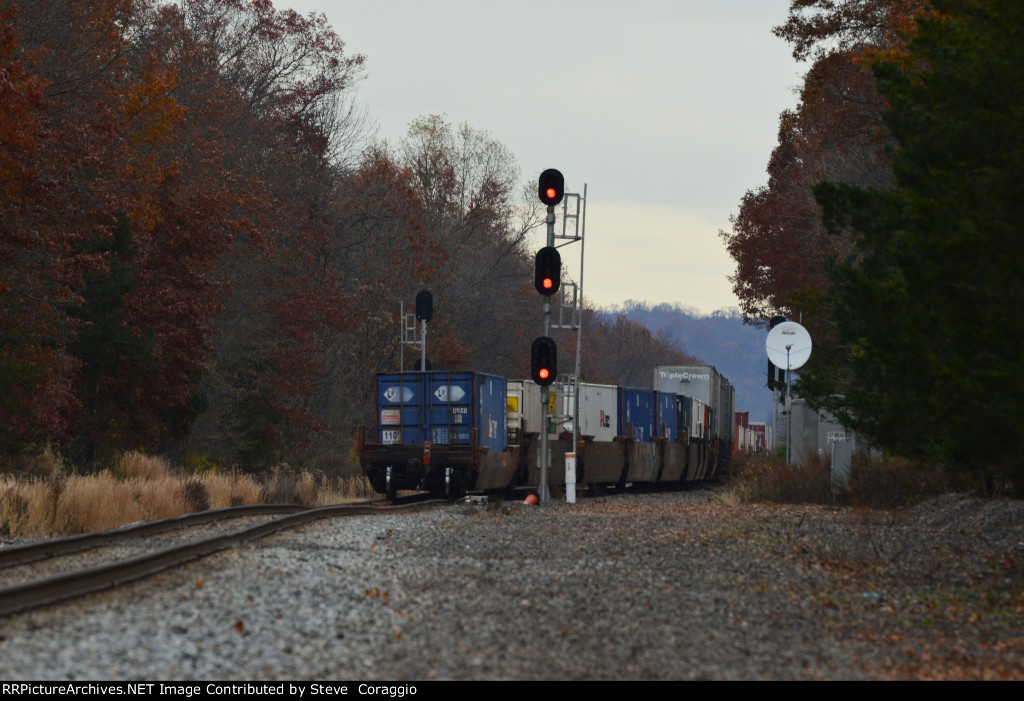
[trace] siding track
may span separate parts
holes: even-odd
[[[220,551],[245,544],[263,537],[321,519],[363,515],[409,513],[449,503],[442,500],[410,500],[396,505],[383,501],[361,502],[312,508],[294,505],[264,505],[233,507],[138,524],[130,527],[97,533],[91,533],[0,549],[0,568],[11,567],[97,548],[111,546],[127,540],[237,518],[270,515],[276,518],[244,528],[108,563],[23,582],[0,589],[0,616],[43,606],[134,581]]]

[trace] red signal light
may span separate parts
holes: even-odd
[[[554,381],[557,374],[557,347],[554,341],[548,337],[538,337],[533,343],[531,349],[531,376],[534,382],[542,386],[548,386]]]
[[[546,169],[540,176],[538,182],[538,195],[541,201],[545,204],[551,206],[557,205],[562,201],[564,194],[564,178],[560,171],[556,169]]]
[[[554,247],[546,247],[537,252],[535,263],[535,288],[541,295],[550,296],[556,293],[560,285],[561,262],[560,255]]]

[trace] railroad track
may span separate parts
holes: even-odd
[[[230,519],[259,516],[277,516],[272,519],[243,528],[107,563],[26,581],[0,588],[0,616],[43,606],[134,581],[223,550],[242,545],[275,533],[322,519],[385,513],[405,513],[449,503],[442,500],[426,500],[414,497],[395,505],[381,500],[320,507],[306,507],[294,505],[262,505],[233,507],[138,524],[114,530],[43,541],[0,549],[0,569],[16,566],[108,546],[177,529],[183,529]]]

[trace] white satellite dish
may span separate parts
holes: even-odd
[[[778,368],[792,370],[802,367],[811,356],[812,344],[810,336],[806,329],[798,323],[790,321],[786,321],[775,326],[770,332],[766,341],[766,350],[770,361]]]

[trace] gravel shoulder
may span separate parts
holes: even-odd
[[[0,678],[15,679],[167,679],[526,680],[1024,679],[1024,502],[949,495],[897,514],[844,507],[732,504],[720,489],[583,499],[578,505],[462,504],[411,516],[361,517],[322,522],[110,592],[0,620]]]

